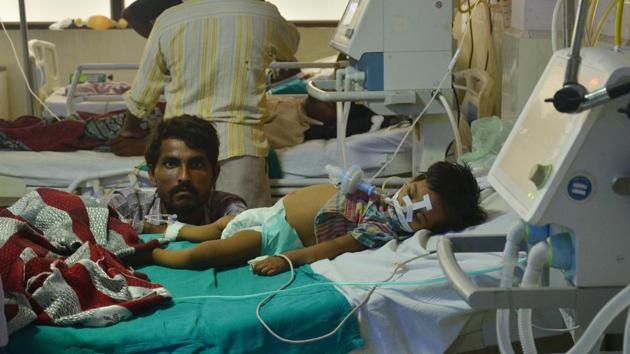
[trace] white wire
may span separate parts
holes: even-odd
[[[0,17],[0,24],[7,38],[12,49],[13,54],[20,72],[27,88],[29,92],[47,111],[51,113],[56,120],[61,121],[62,119],[49,109],[47,105],[35,94],[30,86],[29,81],[27,78],[23,68],[18,57],[14,44],[6,28],[2,19]]]
[[[439,91],[435,90],[432,96],[418,116],[414,120],[404,135],[394,152],[391,158],[385,163],[383,165],[368,181],[368,183],[372,183],[394,159],[400,150],[403,144],[419,120],[424,114],[428,108],[437,96]],[[442,87],[441,86],[450,73],[448,70],[440,82],[438,87]]]
[[[578,325],[572,327],[564,328],[549,328],[536,325],[532,323],[532,327],[536,328],[540,330],[552,332],[559,332],[563,333],[566,332],[570,332],[578,329],[582,326]]]
[[[329,337],[335,334],[350,318],[362,306],[367,302],[372,294],[378,286],[373,286],[361,302],[349,312],[333,330],[326,334],[317,337],[305,339],[294,340],[282,337],[272,330],[266,322],[262,318],[260,311],[262,307],[267,303],[278,293],[290,285],[295,278],[295,273],[293,265],[289,258],[281,253],[275,256],[283,257],[289,265],[291,274],[290,279],[280,288],[273,293],[269,295],[258,304],[256,310],[256,317],[264,328],[272,335],[279,340],[291,344],[303,344],[318,341]],[[397,263],[392,273],[384,282],[389,282],[404,265],[412,261],[435,253],[435,250],[421,255],[413,257],[401,263]]]
[[[405,181],[406,180],[398,176],[390,176],[386,178],[385,179],[381,186],[381,190],[384,191],[386,190],[387,185],[389,182],[390,181],[395,179],[402,180],[403,184]]]

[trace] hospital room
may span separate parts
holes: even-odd
[[[355,354],[454,353],[630,353],[630,18],[625,0],[5,0],[0,7],[0,294],[0,353],[351,353]]]

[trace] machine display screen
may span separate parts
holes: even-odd
[[[503,148],[491,173],[495,175],[519,204],[511,206],[528,222],[539,222],[529,219],[538,209],[546,192],[553,193],[552,181],[556,180],[556,176],[561,176],[558,169],[566,159],[581,128],[586,122],[587,113],[567,114],[558,113],[551,104],[545,101],[547,97],[552,97],[562,84],[566,65],[566,61],[553,57],[541,80],[532,94],[512,132],[508,142]],[[591,82],[600,82],[605,81],[605,77],[594,68],[583,63],[580,72],[580,79],[590,91],[594,87]],[[551,166],[550,173],[545,187],[539,190],[529,178],[536,165]]]
[[[342,26],[349,26],[351,22],[358,7],[359,0],[350,0],[347,6],[341,21]]]

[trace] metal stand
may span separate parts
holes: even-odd
[[[33,103],[29,87],[33,87],[33,76],[29,58],[28,42],[27,31],[27,26],[24,0],[18,0],[19,2],[20,25],[20,29],[22,40],[23,64],[28,84],[28,87],[26,87],[26,101],[29,115],[33,115],[34,111]]]

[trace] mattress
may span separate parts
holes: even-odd
[[[330,140],[312,140],[296,146],[278,151],[281,167],[285,178],[319,178],[327,176],[324,168],[326,164],[341,165],[336,139]],[[348,165],[359,165],[367,175],[375,172],[391,159],[398,145],[409,127],[396,127],[384,129],[374,132],[359,134],[346,138]],[[411,172],[412,158],[412,138],[409,134],[396,157],[381,176],[402,174]]]
[[[30,187],[54,187],[61,188],[69,186],[76,179],[86,176],[121,169],[132,168],[143,162],[143,157],[120,157],[110,153],[90,151],[53,152],[0,151],[0,175],[20,178]],[[325,177],[325,164],[339,164],[337,156],[336,140],[313,140],[278,152],[281,167],[287,178]],[[377,132],[356,135],[347,139],[349,163],[361,166],[366,172],[377,170],[390,158],[405,131],[405,127],[394,129],[384,129]],[[411,145],[410,141],[403,145],[402,151],[383,176],[411,172]]]
[[[84,176],[107,172],[119,169],[131,169],[144,161],[144,157],[120,157],[110,153],[81,150],[72,152],[59,152],[45,151],[41,152],[19,151],[0,151],[0,175],[19,178],[25,182],[28,187],[50,187],[63,188],[67,187],[76,179]]]

